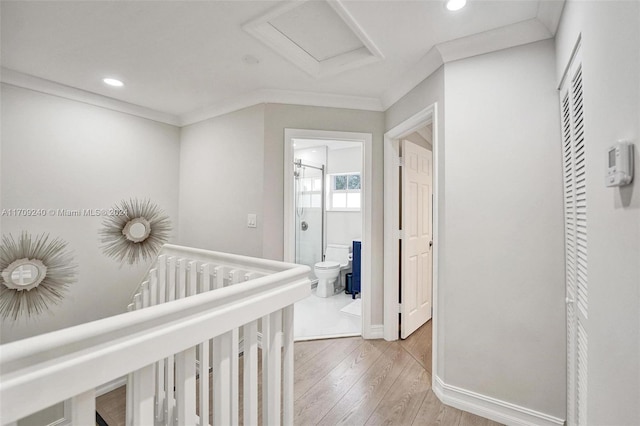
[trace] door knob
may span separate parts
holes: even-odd
[[[433,240],[429,241],[429,247],[431,248],[433,245],[433,241],[431,241]]]

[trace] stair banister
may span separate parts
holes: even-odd
[[[134,424],[153,424],[158,413],[154,403],[154,395],[157,389],[154,364],[168,357],[176,357],[176,378],[188,384],[185,392],[177,391],[178,403],[176,415],[183,419],[195,420],[195,352],[204,348],[209,340],[224,341],[237,334],[239,327],[245,326],[245,332],[257,329],[257,320],[267,321],[267,333],[263,335],[263,344],[270,348],[283,347],[283,379],[280,384],[280,350],[270,349],[274,355],[263,354],[266,364],[265,376],[269,390],[282,388],[283,402],[283,423],[290,424],[293,419],[293,333],[292,328],[293,304],[310,293],[309,268],[275,261],[170,246],[163,248],[163,253],[195,262],[213,262],[233,268],[247,268],[264,276],[199,294],[0,346],[0,424],[10,424],[30,414],[67,399],[76,403],[71,418],[85,419],[93,415],[94,388],[130,373],[134,375],[132,392],[137,396],[130,421]],[[280,423],[279,395],[265,396],[264,419]],[[255,395],[248,394],[244,396],[246,420],[254,420],[257,408]],[[245,343],[248,356],[244,361],[258,361],[255,352],[255,333]],[[256,371],[255,365],[244,365],[251,374]],[[229,405],[236,408],[236,414],[231,414],[237,419],[237,400]],[[224,408],[215,418],[229,412]],[[173,420],[164,419],[167,424],[174,424]],[[205,419],[200,419],[201,424],[209,424]]]

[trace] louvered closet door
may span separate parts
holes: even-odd
[[[588,308],[587,251],[587,209],[586,170],[582,70],[582,63],[578,47],[564,79],[560,94],[561,108],[564,178],[565,232],[567,329],[567,423],[569,425],[587,425],[587,400]]]

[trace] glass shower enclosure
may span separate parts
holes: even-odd
[[[318,167],[304,163],[297,158],[294,162],[294,172],[295,184],[294,189],[295,225],[295,263],[307,265],[311,268],[312,279],[316,279],[313,270],[315,263],[323,261],[323,257],[325,242],[325,213],[325,170],[324,166]]]

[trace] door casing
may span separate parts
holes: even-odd
[[[372,196],[373,192],[372,165],[373,137],[371,133],[346,132],[305,129],[295,129],[285,128],[284,145],[284,260],[288,262],[294,262],[295,250],[295,241],[293,207],[293,139],[310,139],[343,140],[361,142],[363,163],[362,182],[364,189],[362,195],[362,276],[361,280],[362,318],[362,337],[366,339],[374,339],[382,337],[378,327],[371,323],[371,308],[372,304],[371,295],[372,255]]]
[[[433,127],[433,264],[432,272],[433,276],[433,333],[432,354],[433,377],[437,377],[438,365],[438,333],[439,317],[438,313],[439,239],[439,171],[441,164],[438,135],[438,106],[437,101],[414,115],[385,133],[384,138],[384,308],[384,340],[392,341],[398,339],[398,319],[399,307],[398,302],[399,290],[399,192],[399,143],[400,139],[409,135],[425,125],[432,123]]]

